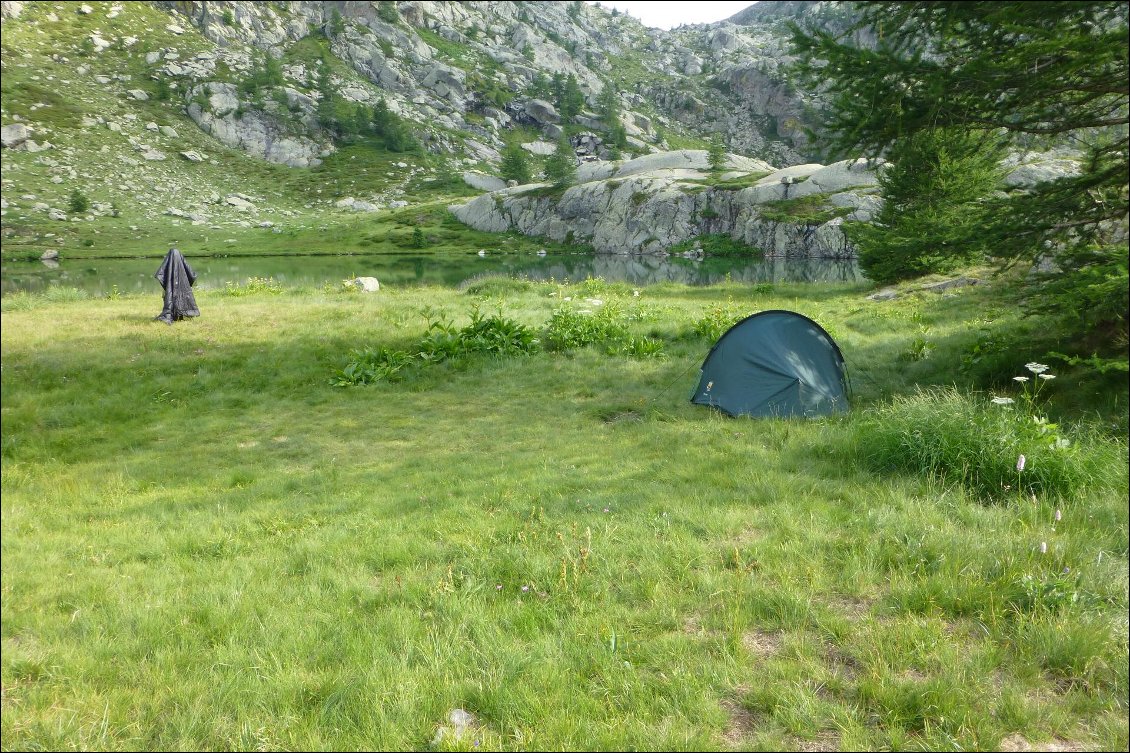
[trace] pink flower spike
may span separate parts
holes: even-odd
[[[1016,468],[1017,472],[1021,472],[1025,469],[1026,459],[1024,454],[1020,454],[1017,461]]]

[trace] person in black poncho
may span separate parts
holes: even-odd
[[[164,304],[162,312],[154,319],[170,324],[185,317],[195,317],[200,315],[192,290],[196,275],[178,249],[171,248],[154,276],[164,288]]]

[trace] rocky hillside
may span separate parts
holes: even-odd
[[[819,167],[803,130],[817,99],[788,82],[785,23],[802,17],[833,28],[847,19],[845,5],[827,2],[760,3],[725,22],[659,31],[624,15],[582,2],[230,2],[6,2],[2,3],[3,196],[0,203],[6,259],[75,247],[122,255],[144,246],[191,242],[204,252],[265,246],[264,234],[283,236],[269,248],[363,250],[358,246],[387,240],[366,232],[359,218],[406,206],[455,204],[484,190],[498,192],[454,211],[471,226],[590,243],[601,251],[664,252],[704,233],[780,254],[851,254],[839,225],[845,220],[867,220],[874,207],[874,176],[854,163]],[[501,152],[507,142],[521,142],[536,176],[560,137],[567,135],[581,164],[579,184],[563,193],[538,184],[510,189],[499,179]],[[728,146],[732,170],[721,177],[706,173],[702,151],[716,135]],[[378,110],[388,133],[372,136]]]
[[[286,62],[281,83],[286,109],[302,119],[309,134],[315,94],[309,55],[298,49],[313,36],[325,39],[339,66],[332,83],[346,101],[371,103],[381,96],[393,110],[426,130],[430,150],[494,164],[503,139],[522,125],[555,140],[563,128],[582,127],[603,134],[612,124],[601,120],[600,94],[608,87],[615,91],[620,123],[627,131],[627,150],[636,154],[684,146],[719,133],[730,150],[783,165],[809,161],[802,125],[810,98],[792,88],[780,68],[786,57],[784,21],[806,15],[830,21],[844,12],[830,4],[796,3],[764,17],[663,31],[646,28],[632,18],[579,2],[414,2],[160,2],[176,19],[181,16],[217,47],[212,57],[189,62],[151,54],[154,75],[172,77],[188,99],[207,92],[212,99],[189,112],[206,130],[214,128],[225,143],[236,144],[238,123],[215,123],[253,103],[235,100],[231,88],[250,67],[249,53],[264,51]],[[558,112],[546,83],[555,75],[575,77],[585,101],[574,115]],[[308,141],[265,154],[266,158],[303,164],[315,159],[321,142],[314,132]],[[251,137],[252,148],[261,149],[261,139]]]

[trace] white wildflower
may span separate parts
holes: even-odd
[[[1039,546],[1039,550],[1041,554],[1045,554],[1047,551],[1047,543],[1045,542],[1041,542]]]
[[[1056,378],[1055,375],[1049,374],[1039,373],[1038,377],[1043,380],[1051,380]]]
[[[1054,445],[1054,449],[1065,449],[1070,446],[1071,442],[1068,438],[1056,438]]]
[[[1035,362],[1028,362],[1025,366],[1028,370],[1035,374],[1040,374],[1047,370],[1049,367],[1046,365]]]
[[[998,405],[1010,405],[1015,403],[1014,399],[1006,397],[993,397],[991,402]]]
[[[1029,377],[1023,376],[1018,376],[1013,378],[1014,381],[1021,382],[1021,383],[1029,381]]]

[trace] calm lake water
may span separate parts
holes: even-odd
[[[593,277],[642,285],[668,281],[703,286],[731,279],[744,282],[854,282],[863,279],[856,261],[778,258],[769,259],[711,258],[700,260],[669,257],[575,254],[571,255],[497,254],[480,257],[475,253],[448,255],[406,253],[350,256],[187,257],[198,277],[197,289],[222,289],[229,283],[243,285],[250,277],[273,278],[285,286],[320,286],[359,276],[374,276],[385,286],[439,285],[456,287],[482,276],[502,274],[538,280],[578,281]],[[49,264],[41,262],[4,262],[0,268],[3,295],[19,291],[39,292],[51,286],[80,288],[95,296],[106,296],[116,287],[119,292],[160,292],[160,286],[153,277],[161,258],[138,259],[88,259]]]

